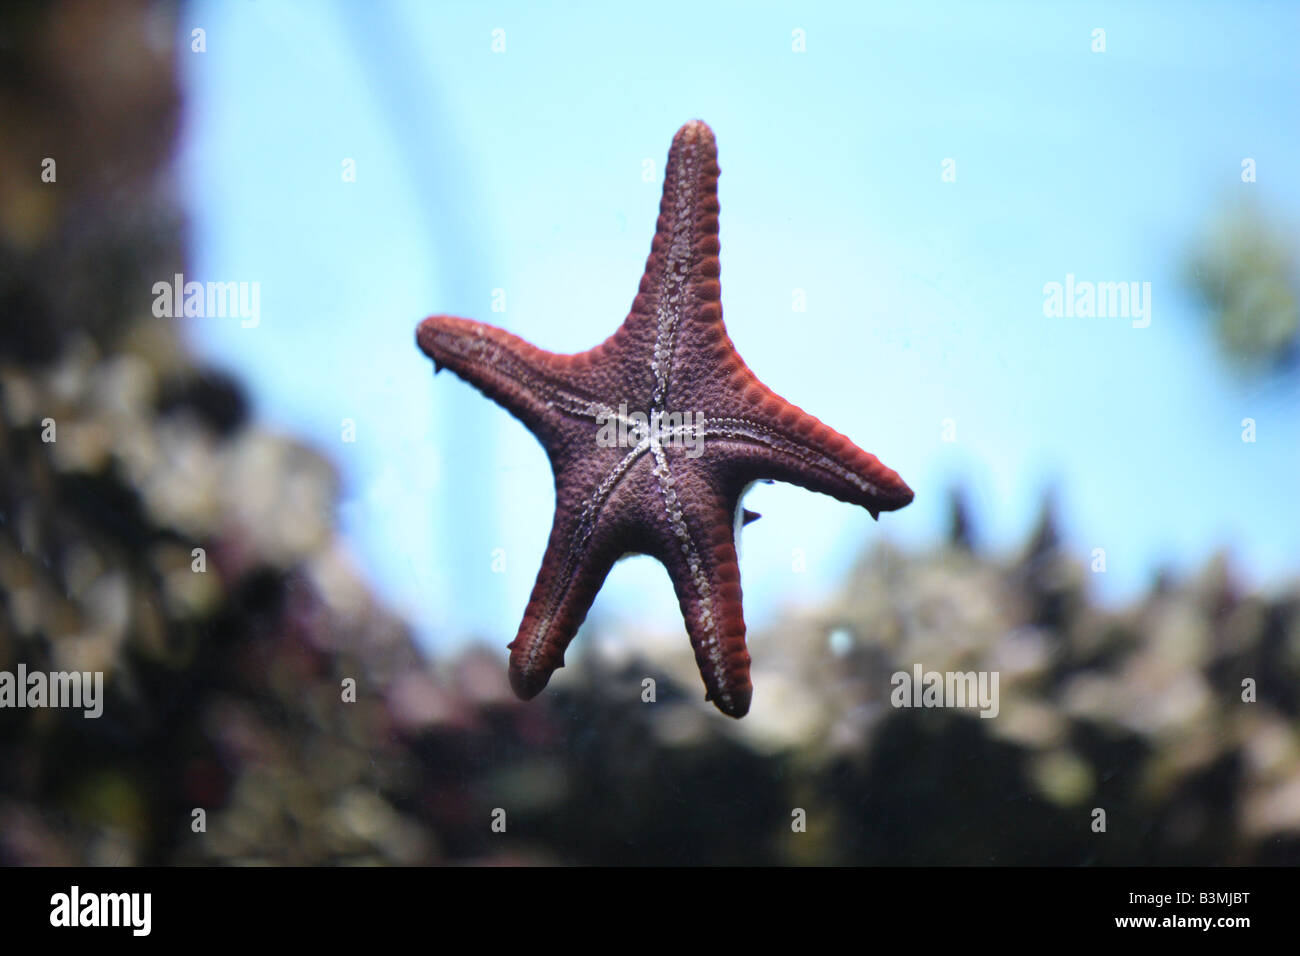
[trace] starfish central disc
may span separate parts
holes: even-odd
[[[417,329],[417,343],[439,368],[448,368],[517,417],[545,447],[555,478],[556,510],[545,556],[517,635],[509,647],[511,685],[524,700],[539,694],[557,668],[614,562],[626,553],[647,553],[664,564],[672,580],[709,699],[724,713],[739,718],[748,711],[752,696],[735,540],[736,518],[743,489],[756,480],[782,480],[868,509],[873,516],[908,505],[914,494],[895,472],[814,417],[776,395],[756,378],[737,353],[723,323],[720,299],[716,144],[710,127],[696,120],[680,128],[670,148],[656,233],[631,312],[612,336],[588,351],[569,356],[547,352],[495,326],[442,314],[425,319]]]

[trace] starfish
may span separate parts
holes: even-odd
[[[738,355],[723,323],[720,299],[716,143],[705,123],[693,120],[678,131],[670,148],[655,236],[631,311],[614,334],[591,350],[571,355],[553,354],[495,326],[446,315],[430,316],[417,327],[417,343],[439,369],[448,368],[521,420],[548,453],[555,481],[555,515],[543,562],[511,651],[509,674],[515,693],[525,701],[540,693],[558,667],[614,562],[628,554],[649,554],[663,563],[671,577],[709,700],[732,718],[747,714],[752,696],[735,538],[739,526],[756,517],[739,506],[744,493],[754,481],[781,480],[867,508],[873,516],[908,505],[914,494],[893,470],[761,383]]]

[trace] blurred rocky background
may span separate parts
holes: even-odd
[[[1192,581],[1163,581],[1127,611],[1102,610],[1089,600],[1089,559],[1061,548],[1050,504],[1022,554],[1004,559],[979,551],[977,523],[954,494],[949,545],[925,556],[874,547],[824,607],[790,612],[777,628],[751,635],[756,691],[752,714],[735,723],[706,705],[684,634],[607,636],[593,619],[551,689],[527,705],[510,695],[501,646],[431,662],[371,596],[333,531],[336,475],[320,453],[249,422],[240,383],[195,364],[170,321],[151,315],[152,283],[184,270],[183,216],[168,167],[181,104],[173,67],[174,10],[167,4],[80,3],[0,6],[0,670],[103,670],[107,699],[98,721],[64,709],[0,709],[0,862],[8,864],[388,864],[487,863],[1300,864],[1300,585],[1264,596],[1236,581],[1227,560],[1214,560]],[[891,707],[891,675],[919,663],[929,670],[996,670],[1001,675],[999,715]],[[1274,350],[1294,333],[1267,323],[1248,350]],[[1255,316],[1255,305],[1218,294],[1213,301]],[[643,678],[656,679],[656,701],[642,702]],[[1106,811],[1106,832],[1093,832],[1094,808]],[[42,179],[44,158],[57,160],[54,182]],[[505,811],[506,833],[492,830],[495,810]],[[1242,700],[1245,679],[1255,681],[1255,702]]]

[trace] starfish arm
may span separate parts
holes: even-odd
[[[515,692],[521,699],[530,699],[545,687],[554,671],[563,665],[564,652],[584,620],[613,563],[636,542],[634,537],[619,534],[618,526],[611,524],[607,503],[621,488],[633,468],[651,446],[648,438],[609,464],[594,487],[573,480],[568,470],[556,471],[556,505],[555,518],[542,565],[516,638],[511,644],[510,679]]]
[[[564,652],[583,622],[612,565],[620,555],[618,549],[602,546],[588,550],[581,527],[561,518],[562,512],[558,512],[542,564],[521,624],[515,638],[508,646],[511,651],[509,670],[511,685],[518,697],[527,700],[537,695],[548,683],[554,671],[564,666]]]
[[[913,492],[897,473],[822,422],[769,392],[766,400],[755,409],[756,414],[717,418],[705,422],[704,453],[707,457],[712,444],[723,446],[727,458],[740,480],[776,479],[867,508],[873,516],[904,507],[913,500]]]
[[[659,214],[651,248],[633,305],[623,324],[599,349],[637,370],[649,389],[639,403],[662,407],[668,395],[675,354],[688,347],[696,326],[721,324],[717,183],[719,174],[715,137],[707,124],[695,120],[679,128],[669,152]]]
[[[750,658],[746,645],[739,566],[734,541],[734,518],[739,489],[729,494],[720,493],[684,471],[675,477],[664,450],[655,448],[655,471],[666,528],[655,554],[669,571],[709,700],[723,713],[738,719],[747,713],[751,703]]]
[[[594,420],[602,415],[613,415],[612,411],[573,384],[575,357],[555,354],[539,348],[504,330],[484,323],[445,315],[426,318],[417,329],[417,345],[435,362],[435,371],[448,368],[506,409],[535,432],[558,412],[574,417]]]

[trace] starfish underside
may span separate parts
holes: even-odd
[[[736,352],[723,323],[720,299],[716,144],[710,127],[696,120],[680,128],[670,149],[657,227],[644,273],[629,315],[611,337],[585,353],[552,354],[492,325],[450,316],[431,316],[418,326],[417,343],[439,368],[447,367],[516,416],[546,448],[555,477],[556,509],[547,549],[517,636],[509,646],[511,685],[524,700],[539,694],[557,668],[615,560],[628,553],[647,553],[665,564],[674,585],[709,700],[730,717],[744,716],[752,696],[735,540],[737,508],[746,487],[757,480],[783,480],[866,508],[874,515],[909,504],[913,493],[895,472],[817,419],[779,397],[758,380]]]

